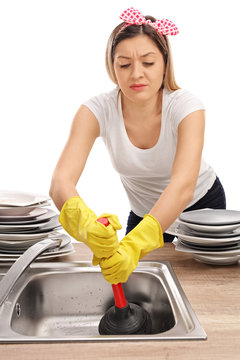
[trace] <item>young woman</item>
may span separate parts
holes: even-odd
[[[169,20],[157,20],[150,16],[144,17],[138,10],[131,8],[124,11],[120,18],[125,21],[113,30],[108,42],[106,54],[106,66],[110,77],[117,87],[110,92],[91,98],[80,107],[74,119],[69,139],[54,172],[50,193],[57,207],[61,210],[60,221],[65,229],[74,237],[88,244],[95,254],[93,264],[100,264],[104,277],[111,283],[125,282],[136,267],[139,260],[152,250],[162,246],[165,241],[172,241],[174,236],[164,233],[183,211],[205,208],[226,208],[224,189],[211,166],[202,157],[205,117],[204,108],[200,100],[191,93],[178,87],[175,80],[169,42],[167,36],[178,34],[178,28]],[[131,210],[128,220],[126,235],[118,245],[116,232],[121,226],[116,216],[109,214],[102,214],[109,218],[110,225],[106,227],[96,221],[97,217],[86,205],[76,191],[76,186],[95,140],[98,136],[102,137],[110,154],[113,165],[118,172],[129,199]]]

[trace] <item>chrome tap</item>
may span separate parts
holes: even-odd
[[[0,282],[0,307],[11,291],[16,282],[30,264],[40,255],[45,251],[56,247],[61,245],[62,239],[49,239],[49,238],[38,242],[33,245],[24,252],[14,263],[8,271]]]

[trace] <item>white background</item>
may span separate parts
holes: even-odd
[[[159,19],[163,17],[170,19],[179,27],[180,34],[175,37],[170,37],[175,67],[175,73],[178,84],[192,92],[202,100],[206,107],[207,120],[205,140],[204,159],[212,165],[225,187],[228,208],[240,210],[239,157],[240,152],[239,135],[239,105],[240,63],[239,40],[240,36],[238,0],[206,0],[130,1],[122,0],[117,2],[110,0],[95,1],[65,0],[0,0],[0,181],[0,190],[16,190],[48,194],[52,173],[68,136],[73,117],[83,101],[102,92],[109,91],[115,86],[110,80],[105,69],[104,59],[107,40],[113,28],[121,22],[119,16],[123,10],[131,6],[138,8],[144,15],[152,15]],[[108,154],[101,139],[97,139],[77,188],[86,203],[99,215],[105,211],[117,213],[125,229],[129,208],[128,201],[117,174],[112,168]]]

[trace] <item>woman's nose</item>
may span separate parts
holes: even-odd
[[[133,77],[131,78],[138,78],[143,76],[143,72],[142,65],[139,63],[137,62],[133,64],[131,76]]]

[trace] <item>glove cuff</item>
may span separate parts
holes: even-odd
[[[80,196],[75,196],[68,199],[64,204],[61,210],[59,217],[59,221],[65,230],[73,237],[77,240],[85,242],[85,236],[82,235],[83,228],[85,223],[91,219],[91,216],[94,220],[96,218],[96,214],[90,209],[89,209]]]
[[[157,219],[150,214],[145,214],[143,218],[143,219],[147,219],[151,222],[153,226],[155,226],[158,231],[159,235],[159,248],[163,247],[164,243],[163,235],[161,226],[160,225]]]
[[[77,208],[75,207],[84,206],[82,205],[86,206],[86,205],[80,196],[73,196],[66,200],[62,207],[60,214],[66,209],[64,208],[75,209]]]

